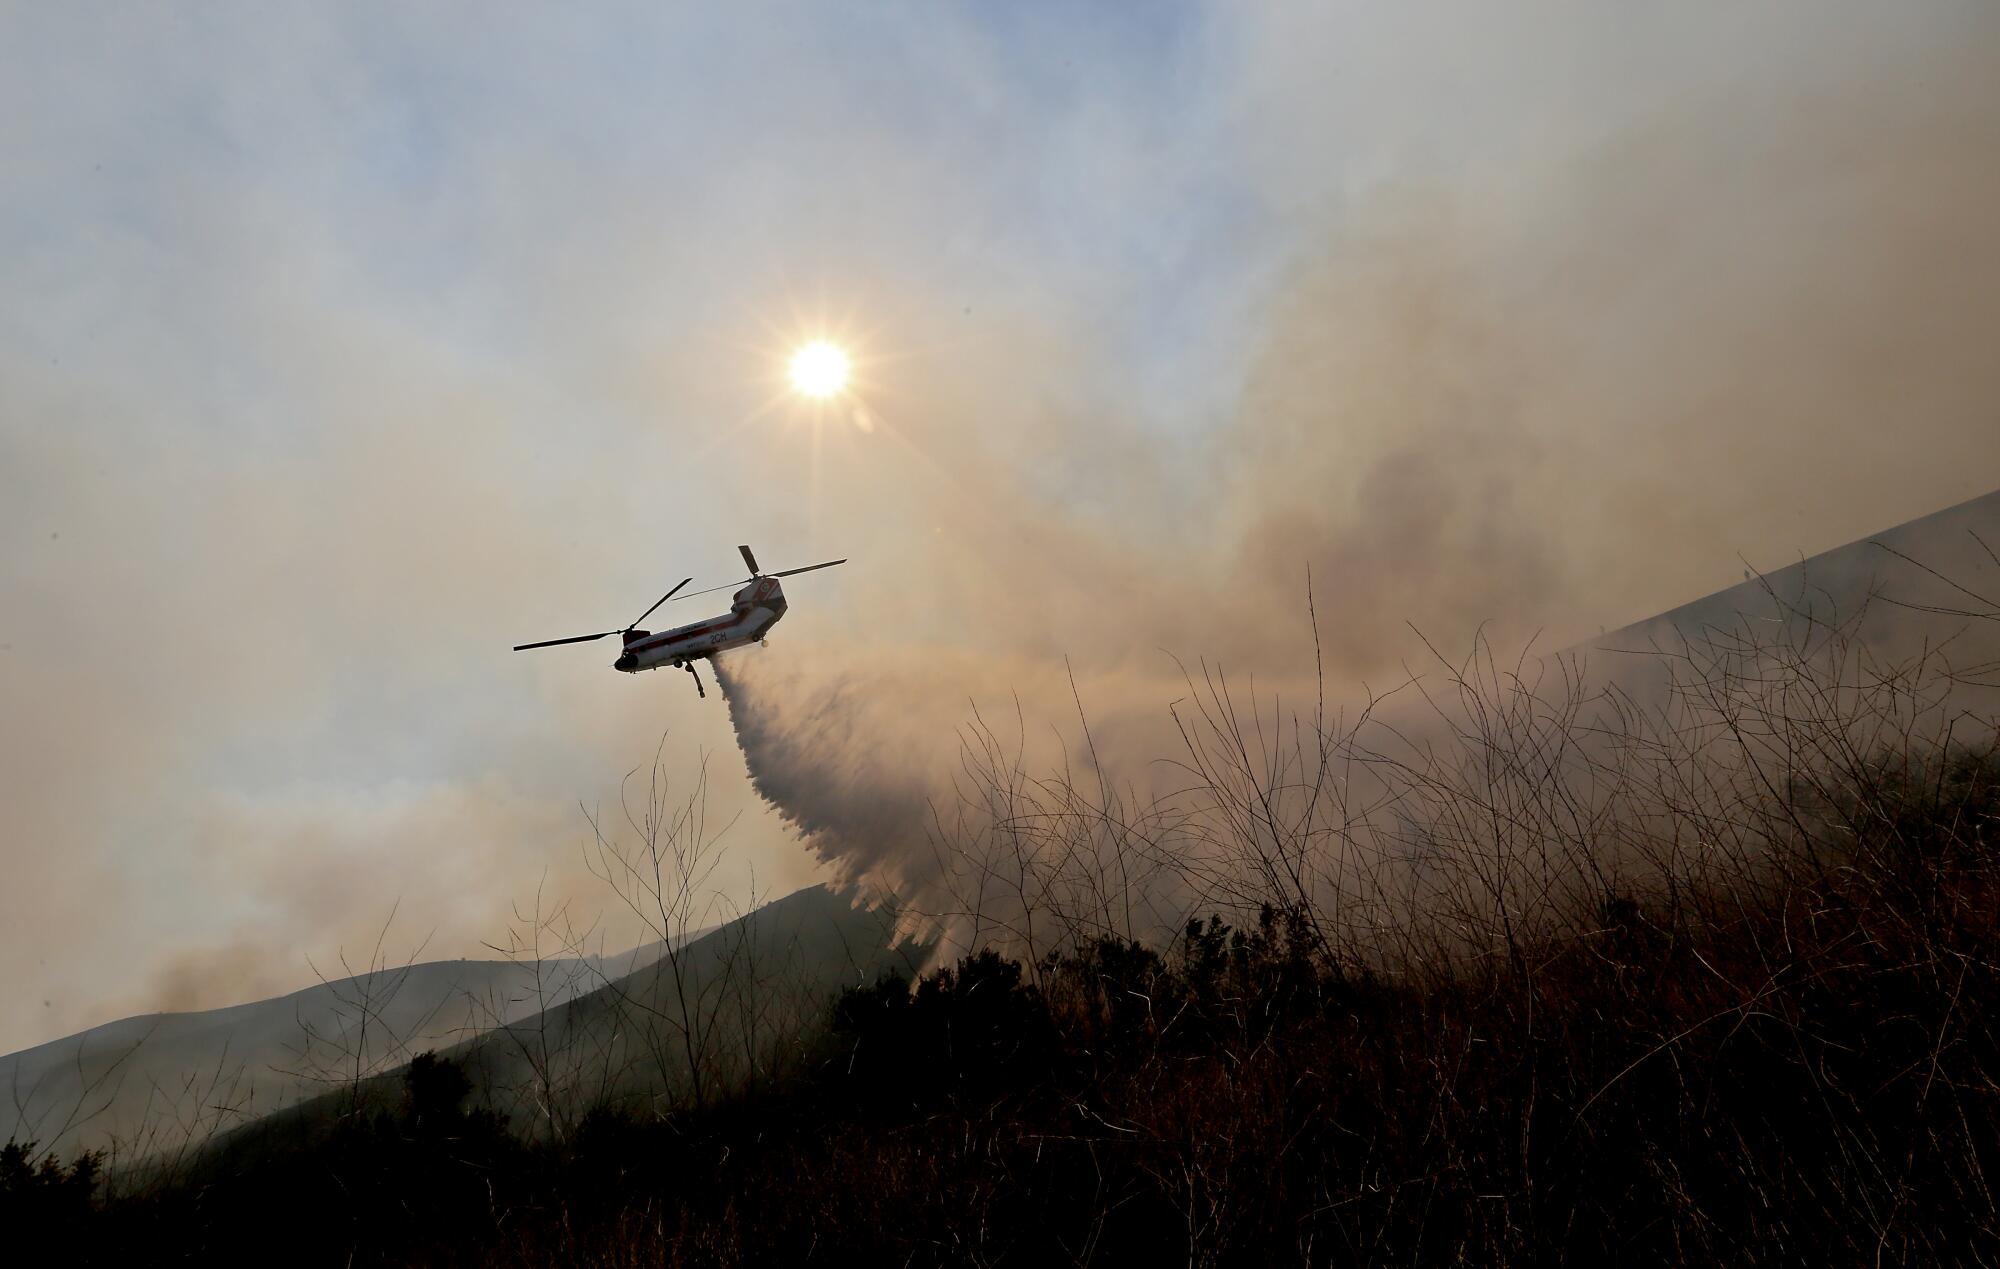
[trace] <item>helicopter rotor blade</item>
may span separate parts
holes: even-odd
[[[746,563],[753,577],[762,575],[754,555],[748,545],[740,545],[738,549]]]
[[[629,625],[626,629],[635,629],[649,616],[677,592],[692,581],[692,577],[684,579],[671,589]]]
[[[678,601],[733,588],[758,580],[758,575],[752,577],[690,593],[677,596]]]
[[[847,563],[846,558],[803,567],[765,574],[760,573],[737,581],[677,596],[678,599],[692,598],[748,584],[764,577],[778,578],[790,576]]]
[[[811,572],[816,568],[831,568],[836,564],[847,564],[843,557],[842,560],[827,560],[822,564],[807,564],[802,568],[787,568],[781,572],[755,572],[735,582],[723,582],[718,586],[711,586],[705,590],[689,590],[684,594],[676,594],[675,598],[693,598],[699,594],[713,594],[718,590],[727,590],[733,586],[745,586],[764,576],[791,576],[797,572]],[[750,552],[749,546],[742,546],[741,550],[746,557]]]
[[[846,563],[847,559],[829,561],[813,565],[768,574],[764,576],[777,577],[785,577]]]
[[[514,646],[513,650],[517,651],[598,640],[613,634],[623,634],[621,629],[593,634],[556,639]]]

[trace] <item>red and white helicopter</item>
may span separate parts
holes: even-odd
[[[693,579],[684,579],[626,628],[514,646],[516,651],[597,640],[615,634],[623,635],[623,649],[612,668],[627,673],[670,667],[684,668],[694,677],[699,695],[706,695],[694,662],[713,658],[718,652],[761,641],[787,610],[787,602],[777,579],[845,563],[843,559],[766,574],[761,571],[748,545],[738,547],[752,575],[746,579],[682,596],[682,600],[740,585],[727,614],[654,634],[637,626]]]

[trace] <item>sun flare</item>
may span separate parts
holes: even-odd
[[[792,357],[789,364],[789,378],[794,389],[805,396],[816,399],[826,399],[842,391],[849,381],[850,359],[840,347],[823,340],[816,340],[800,348]]]

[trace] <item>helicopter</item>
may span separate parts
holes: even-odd
[[[728,614],[655,633],[638,626],[694,579],[683,579],[625,628],[513,646],[516,651],[592,641],[618,634],[624,640],[621,654],[611,667],[625,673],[678,666],[693,675],[698,694],[705,699],[705,689],[694,663],[729,649],[762,642],[769,629],[784,616],[788,606],[778,579],[846,563],[846,558],[766,574],[747,545],[737,547],[750,571],[750,578],[679,596],[683,600],[741,585],[733,597]]]

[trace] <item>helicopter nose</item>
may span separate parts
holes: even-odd
[[[613,664],[614,669],[625,672],[634,672],[637,667],[637,657],[629,652],[619,656]]]

